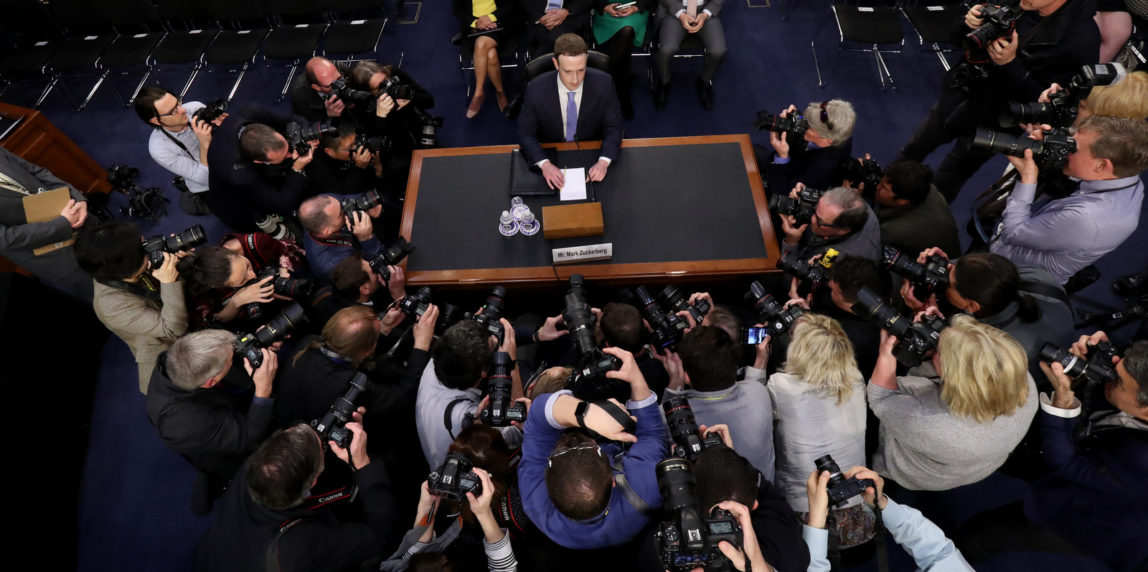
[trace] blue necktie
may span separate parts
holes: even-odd
[[[546,11],[554,10],[562,8],[562,0],[548,0],[547,3]]]
[[[572,91],[568,93],[568,101],[566,119],[566,126],[565,139],[567,142],[574,141],[576,131],[578,115],[578,109],[575,100],[576,93]]]

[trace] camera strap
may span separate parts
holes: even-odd
[[[158,286],[154,284],[150,276],[145,274],[141,276],[140,284],[129,283],[119,280],[99,281],[104,285],[138,296],[146,298],[153,301],[160,302],[161,298]]]
[[[615,480],[625,499],[635,510],[644,515],[650,516],[655,513],[654,509],[632,488],[626,477],[623,462],[626,452],[623,450],[619,450],[612,460],[611,465]]]
[[[171,134],[168,130],[161,127],[157,127],[164,135],[178,146],[191,158],[198,163],[199,159],[191,153],[187,146],[177,138]],[[189,125],[186,129],[190,129],[190,122]]]
[[[305,520],[305,517],[301,517],[292,519],[281,525],[275,537],[267,547],[265,559],[265,568],[267,572],[280,572],[282,567],[278,561],[278,548],[280,540],[286,533]]]
[[[473,401],[468,397],[460,397],[449,402],[444,412],[444,424],[452,441],[456,438],[453,425],[452,414],[455,407],[461,403]],[[464,416],[462,428],[465,428],[473,423],[473,414],[468,414]]]

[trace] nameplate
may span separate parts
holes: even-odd
[[[608,260],[612,258],[612,243],[596,244],[552,249],[553,264],[563,264],[604,260]]]

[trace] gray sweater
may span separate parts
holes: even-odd
[[[985,423],[951,414],[941,397],[942,380],[937,377],[921,377],[910,375],[897,378],[899,390],[889,390],[871,383],[868,387],[869,406],[880,421],[880,442],[874,457],[874,470],[911,490],[946,490],[980,481],[999,468],[1027,432],[1038,406],[1038,394],[1031,375],[1027,375],[1028,395],[1025,403],[1010,416],[1002,416]],[[930,363],[911,370],[910,374],[936,376]]]
[[[744,457],[770,481],[774,480],[774,450],[772,401],[768,390],[757,381],[737,381],[728,389],[705,392],[687,388],[679,392],[667,388],[665,395],[684,395],[689,401],[698,425],[728,424],[735,451]]]

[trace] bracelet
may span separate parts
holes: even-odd
[[[536,343],[540,342],[539,333],[540,330],[535,330],[532,335],[532,341]]]

